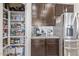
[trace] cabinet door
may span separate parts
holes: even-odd
[[[44,5],[46,4],[40,3],[33,3],[32,6],[32,25],[36,25],[45,26],[45,21],[43,16],[40,15],[44,15],[42,13],[42,9],[44,9]],[[34,8],[33,9],[33,7],[34,7]]]
[[[56,13],[55,11],[56,14],[54,15],[59,16],[63,13],[64,9],[64,5],[62,4],[57,4],[55,5],[55,9]]]
[[[45,26],[54,26],[55,24],[55,18],[54,20],[55,12],[55,5],[50,6],[52,7],[46,7],[48,8],[44,7],[47,5],[43,3],[44,4],[39,3],[34,5],[36,6],[36,8],[35,12],[33,9],[32,12],[32,25],[36,25]],[[33,6],[32,5],[32,7],[33,7]],[[45,11],[45,12],[44,13],[44,11]]]
[[[46,55],[49,56],[59,56],[59,39],[46,39]]]
[[[45,54],[45,40],[43,39],[32,39],[31,42],[31,55],[34,56],[44,56]]]
[[[39,19],[32,17],[32,26],[38,26],[36,25],[41,26],[45,26],[46,24],[46,20],[44,19]]]
[[[55,4],[54,6],[49,8],[48,11],[48,13],[45,19],[46,21],[46,26],[55,26],[56,22],[55,17]]]

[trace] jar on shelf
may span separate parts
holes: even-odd
[[[14,44],[14,40],[15,39],[11,38],[11,44]]]
[[[23,38],[22,36],[20,39],[20,44],[24,44],[25,40],[24,36]]]
[[[21,17],[17,15],[16,17],[16,21],[21,21]]]
[[[16,37],[17,36],[21,35],[21,31],[17,31],[16,33]]]

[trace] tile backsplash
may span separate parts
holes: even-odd
[[[32,36],[53,36],[53,26],[43,26],[39,27],[33,26],[32,29]]]

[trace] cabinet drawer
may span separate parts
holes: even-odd
[[[59,54],[59,39],[32,39],[31,42],[31,55],[34,56],[58,56]]]
[[[47,49],[50,49],[48,50],[53,49],[58,49],[58,46],[60,45],[56,44],[46,44]]]
[[[31,42],[31,55],[34,56],[44,56],[45,54],[45,41],[42,39],[32,39]]]
[[[46,42],[52,44],[54,44],[59,43],[59,39],[46,39]]]
[[[33,39],[32,38],[31,43],[35,44],[33,43],[37,43],[40,44],[38,43],[42,44],[46,41],[43,39]]]
[[[47,39],[46,42],[46,55],[49,56],[58,56],[59,54],[59,39]]]

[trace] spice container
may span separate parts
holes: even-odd
[[[11,38],[11,42],[10,40],[11,44],[14,44],[15,41],[14,38]]]
[[[15,44],[19,44],[20,42],[20,38],[15,38]]]
[[[12,45],[10,49],[12,51],[10,52],[14,57],[16,53],[16,51],[15,47],[17,46],[13,45]]]
[[[17,56],[22,56],[23,52],[23,47],[16,47],[16,52]]]
[[[21,33],[21,31],[17,31],[16,34],[16,36],[19,36]]]
[[[19,14],[17,17],[16,15],[16,21],[21,21],[21,18]]]
[[[21,37],[20,40],[20,44],[24,44],[25,40],[25,38]]]

